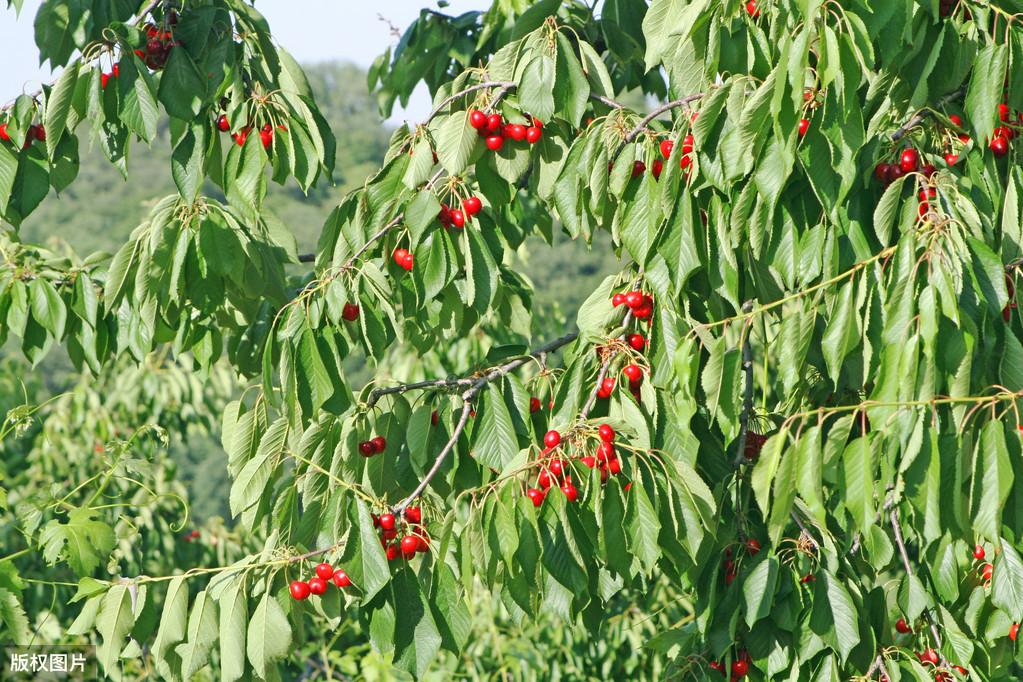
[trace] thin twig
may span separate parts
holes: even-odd
[[[487,81],[466,88],[449,96],[436,105],[424,121],[419,125],[426,125],[431,121],[445,108],[450,104],[465,95],[475,91],[492,87],[500,87],[504,93],[512,88],[516,87],[516,83],[505,81]]]
[[[470,377],[461,377],[452,379],[434,379],[402,384],[395,386],[375,389],[371,392],[366,404],[366,408],[372,408],[383,396],[395,394],[403,394],[409,391],[429,389],[444,389],[466,385],[471,385],[475,380]]]
[[[472,401],[487,384],[532,361],[541,355],[549,353],[575,340],[578,336],[578,332],[573,332],[548,343],[529,353],[490,370],[477,379],[472,384],[462,395],[463,406],[460,418],[446,444],[438,454],[431,468],[412,492],[400,502],[392,508],[395,515],[400,515],[416,499],[420,496],[440,469],[449,454],[456,444],[466,425],[472,408]]]
[[[912,567],[904,540],[897,509],[893,509],[890,513],[889,517],[891,521],[897,546],[907,575],[913,576]],[[941,663],[943,667],[948,667],[948,663],[941,651],[941,639],[940,634],[933,616],[929,608],[925,607],[923,612],[928,622],[931,633],[934,639],[934,649],[938,652],[941,659]]]

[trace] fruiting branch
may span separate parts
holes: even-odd
[[[434,119],[445,108],[453,102],[467,94],[483,89],[494,87],[501,88],[503,93],[517,86],[515,82],[501,81],[487,81],[466,88],[449,96],[440,102],[430,113],[421,125],[426,125]],[[499,93],[498,97],[495,99],[495,103],[503,96]]]
[[[579,421],[581,422],[587,419],[597,400],[600,390],[611,364],[620,352],[619,350],[615,350],[606,358],[599,371],[593,388],[579,415]],[[623,320],[623,326],[627,328],[633,316],[632,310],[628,310]],[[623,332],[618,340],[625,340],[628,332]],[[637,280],[637,287],[640,280]]]
[[[439,470],[457,442],[467,423],[472,407],[472,401],[487,384],[536,359],[541,356],[563,347],[578,338],[578,332],[573,332],[548,343],[526,354],[490,370],[474,381],[470,387],[462,394],[463,408],[459,419],[448,441],[438,454],[431,468],[413,491],[405,498],[392,508],[394,515],[400,515],[414,500],[419,497]]]
[[[897,509],[893,509],[890,513],[890,518],[892,525],[895,539],[905,571],[909,576],[913,575],[912,567],[904,540]],[[941,644],[941,638],[937,625],[929,608],[924,607],[923,612],[928,622],[931,633],[934,639],[934,648],[940,652]],[[942,666],[947,668],[948,664],[942,652],[941,657]]]

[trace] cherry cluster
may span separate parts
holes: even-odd
[[[360,455],[367,458],[377,454],[382,454],[386,448],[386,439],[382,436],[377,436],[369,440],[360,442],[358,448]]]
[[[495,113],[488,115],[478,109],[474,109],[469,112],[469,124],[478,131],[479,136],[485,138],[485,144],[488,149],[495,152],[501,149],[506,138],[515,141],[525,141],[531,145],[539,141],[542,136],[543,123],[533,116],[530,124],[505,123],[503,117],[499,114]]]
[[[101,81],[101,88],[104,89],[107,87],[110,78],[117,78],[119,75],[119,63],[114,63],[112,66],[111,72],[105,72],[101,73],[100,77]]]
[[[148,68],[155,71],[163,68],[166,64],[172,49],[181,43],[175,40],[171,31],[156,26],[148,22],[144,27],[147,37],[147,41],[144,49],[137,49],[133,51],[143,61]],[[169,13],[167,19],[167,25],[171,26],[177,23],[176,13]]]
[[[426,529],[422,522],[422,512],[420,507],[408,507],[404,512],[401,523],[402,527],[402,537],[396,542],[399,532],[398,528],[399,522],[393,513],[386,513],[379,515],[372,515],[374,527],[379,530],[381,543],[385,550],[387,561],[393,561],[400,557],[407,560],[413,558],[417,552],[424,553],[429,550],[430,538]]]
[[[724,552],[725,559],[722,564],[723,577],[726,584],[731,584],[737,576],[738,570],[738,565],[733,555],[733,550],[729,546]],[[749,538],[742,544],[748,555],[753,556],[757,554],[761,549],[761,544],[756,538]]]
[[[572,480],[570,459],[566,461],[561,450],[562,440],[561,434],[555,430],[550,430],[544,436],[544,447],[535,465],[538,470],[535,487],[527,488],[526,495],[536,507],[541,507],[551,487],[558,487],[569,502],[575,502],[578,498],[578,491]],[[579,462],[591,469],[596,468],[600,471],[601,483],[606,483],[610,476],[616,476],[622,473],[622,465],[615,446],[616,433],[609,424],[600,424],[596,432],[598,442],[593,455],[585,454],[578,457]],[[624,486],[625,491],[632,487],[630,483]]]
[[[325,593],[328,587],[328,583],[332,582],[337,588],[344,588],[351,585],[351,579],[344,570],[336,570],[328,563],[320,563],[315,568],[315,576],[306,581],[295,580],[290,583],[289,590],[293,600],[305,600],[310,594],[321,595]]]
[[[463,228],[466,222],[473,216],[480,212],[482,208],[482,202],[477,196],[469,196],[461,202],[462,209],[453,209],[446,204],[442,204],[438,217],[439,222],[445,227],[453,227],[459,229]]]
[[[392,258],[397,265],[407,271],[411,271],[414,264],[414,257],[412,252],[407,249],[398,247],[392,252]]]
[[[46,132],[45,127],[41,124],[34,124],[29,127],[26,133],[23,149],[27,148],[36,140],[43,142],[46,140]],[[7,142],[11,141],[7,123],[0,123],[0,141]]]
[[[613,295],[611,301],[613,306],[617,307],[623,304],[627,305],[636,319],[650,319],[652,315],[654,302],[652,297],[637,290],[624,293],[617,293]]]
[[[529,404],[530,413],[534,413],[538,412],[542,410],[542,403],[540,399],[533,395],[530,399],[530,406]],[[548,404],[548,409],[553,411],[554,405],[554,401],[550,400]]]
[[[271,148],[273,141],[275,129],[271,123],[266,123],[260,128],[259,133],[262,146],[267,150]],[[253,126],[248,125],[233,134],[232,137],[238,146],[243,146],[247,140],[248,136],[253,131]],[[216,119],[216,128],[222,132],[228,132],[231,128],[230,123],[226,116],[222,114]],[[276,130],[287,131],[286,127],[282,125],[277,125]]]

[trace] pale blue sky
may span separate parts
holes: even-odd
[[[387,21],[403,30],[418,14],[422,7],[437,8],[436,0],[378,0],[371,2],[356,0],[257,0],[256,6],[267,18],[277,40],[301,62],[312,62],[336,59],[345,59],[366,67],[389,45],[397,43]],[[50,80],[49,70],[38,65],[38,52],[34,43],[33,23],[35,14],[41,0],[26,0],[20,17],[16,17],[13,10],[0,9],[0,53],[4,66],[0,71],[0,103],[9,101],[21,92],[36,90],[41,82]],[[429,110],[429,100],[424,92],[419,92],[410,102],[406,112],[396,107],[393,120],[420,120]],[[450,14],[486,8],[491,4],[488,0],[451,0],[444,12]]]

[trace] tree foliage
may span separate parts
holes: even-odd
[[[8,140],[0,146],[0,212],[8,223],[0,283],[0,338],[15,340],[32,363],[60,343],[78,367],[101,377],[118,364],[168,353],[203,377],[227,365],[246,386],[221,412],[230,508],[238,528],[262,544],[210,567],[163,573],[97,561],[117,537],[92,499],[18,522],[32,551],[78,575],[82,612],[68,633],[98,638],[100,663],[111,678],[147,657],[164,678],[188,678],[212,664],[222,679],[275,678],[292,653],[321,636],[309,623],[356,622],[375,650],[414,676],[428,675],[439,652],[471,649],[477,597],[489,593],[512,624],[543,618],[580,623],[598,638],[623,598],[657,610],[647,596],[668,582],[691,613],[650,640],[666,676],[716,679],[719,669],[755,679],[1016,679],[1015,623],[1023,620],[1019,400],[1023,390],[1023,328],[1012,298],[1023,242],[1019,132],[1023,132],[1023,5],[1019,2],[759,0],[496,1],[490,11],[453,17],[427,9],[368,74],[385,113],[422,81],[435,101],[427,120],[395,130],[382,166],[329,212],[313,254],[300,253],[292,231],[263,205],[268,179],[308,188],[331,173],[336,145],[299,66],[271,39],[264,19],[240,0],[150,4],[46,1],[36,22],[41,57],[64,69],[56,83],[3,109]],[[160,116],[169,117],[173,195],[157,203],[113,257],[65,258],[19,242],[17,226],[48,194],[68,187],[77,169],[77,128],[89,126],[105,155],[126,174],[130,141],[153,142]],[[559,231],[588,244],[608,234],[620,260],[557,338],[536,338],[532,285],[517,266],[527,238]],[[309,578],[321,560],[345,571],[352,586],[292,600],[288,583]],[[24,633],[17,579],[0,588],[4,627]],[[348,378],[343,361],[354,354],[368,357],[378,376],[361,387]],[[646,112],[626,105],[637,92],[657,100]],[[207,180],[222,189],[221,199],[200,194]],[[75,31],[47,30],[54,15]]]

